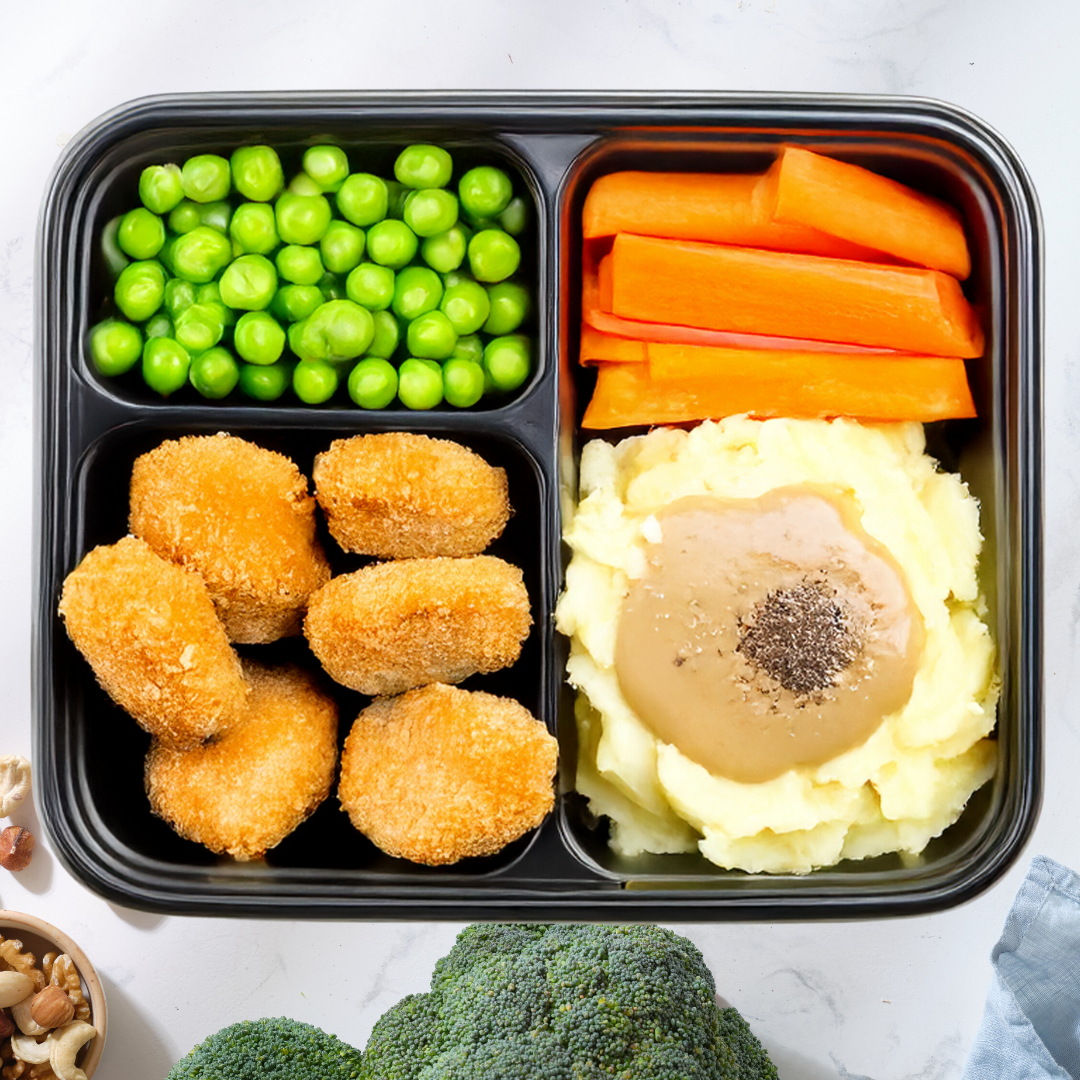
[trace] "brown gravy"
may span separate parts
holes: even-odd
[[[765,782],[800,764],[817,765],[865,742],[885,717],[908,702],[924,643],[924,626],[898,565],[885,548],[862,529],[857,504],[841,491],[806,485],[776,489],[754,500],[698,496],[679,499],[656,515],[662,538],[646,546],[647,572],[632,584],[622,607],[616,647],[616,672],[627,703],[656,736],[717,775],[743,782]]]

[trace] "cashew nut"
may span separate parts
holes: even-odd
[[[17,810],[30,792],[31,780],[31,763],[24,757],[17,755],[7,755],[0,758],[0,817],[7,817]]]
[[[20,1031],[29,1036],[36,1036],[44,1034],[49,1030],[36,1022],[31,1015],[31,1010],[33,999],[33,994],[18,1002],[11,1007],[12,1018]]]
[[[49,1062],[52,1070],[60,1080],[87,1080],[86,1073],[75,1065],[75,1059],[82,1045],[97,1035],[96,1028],[86,1022],[75,1020],[49,1033],[46,1042],[49,1047]]]
[[[0,1008],[5,1008],[13,1006],[34,993],[34,982],[28,975],[12,970],[0,971]]]
[[[46,1040],[39,1044],[32,1036],[24,1034],[16,1034],[11,1036],[11,1045],[16,1057],[29,1064],[42,1064],[50,1060],[50,1048]]]

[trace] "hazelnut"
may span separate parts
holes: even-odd
[[[31,860],[35,841],[33,836],[27,829],[17,826],[9,826],[0,833],[0,865],[11,871],[20,871],[26,868]]]
[[[11,1036],[15,1032],[16,1028],[9,1009],[0,1009],[0,1039],[5,1039]]]
[[[62,988],[55,985],[49,985],[35,995],[31,1003],[30,1013],[33,1020],[42,1027],[51,1029],[62,1026],[74,1018],[74,1004]]]

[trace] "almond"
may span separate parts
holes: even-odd
[[[31,1004],[31,1018],[42,1027],[52,1029],[63,1025],[71,1021],[74,1015],[74,1005],[65,991],[59,986],[49,985],[35,995]]]

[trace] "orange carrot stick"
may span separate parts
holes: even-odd
[[[883,254],[803,225],[778,222],[772,218],[772,209],[760,174],[673,173],[629,171],[602,175],[590,188],[583,210],[583,234],[586,239],[609,236],[625,231],[643,235],[696,240],[872,261],[887,259]]]
[[[800,148],[786,148],[766,175],[764,189],[771,214],[778,222],[812,228],[857,244],[867,245],[919,266],[937,269],[965,280],[971,269],[970,255],[960,215],[952,207],[890,179],[853,164],[837,161]]]
[[[586,244],[583,260],[582,318],[585,323],[603,333],[635,340],[733,347],[796,349],[807,351],[847,352],[865,355],[903,355],[896,350],[847,343],[827,342],[763,334],[749,334],[705,329],[660,322],[647,322],[619,317],[604,309],[599,278],[598,255],[592,244]],[[606,302],[610,308],[610,294]]]
[[[647,346],[645,342],[604,333],[584,323],[581,328],[580,350],[579,359],[581,364],[595,363],[600,361],[645,363],[648,359]]]
[[[822,419],[841,416],[880,421],[914,420],[923,422],[976,416],[963,361],[951,358],[891,359],[649,344],[650,364],[599,363],[597,382],[581,426],[596,429],[689,422],[747,413],[762,418],[783,416]]]
[[[616,238],[613,248],[613,313],[628,319],[679,324],[710,329],[863,344],[931,355],[970,358],[981,355],[984,341],[976,316],[954,277],[932,270],[884,266],[820,257],[637,236],[623,233]]]

